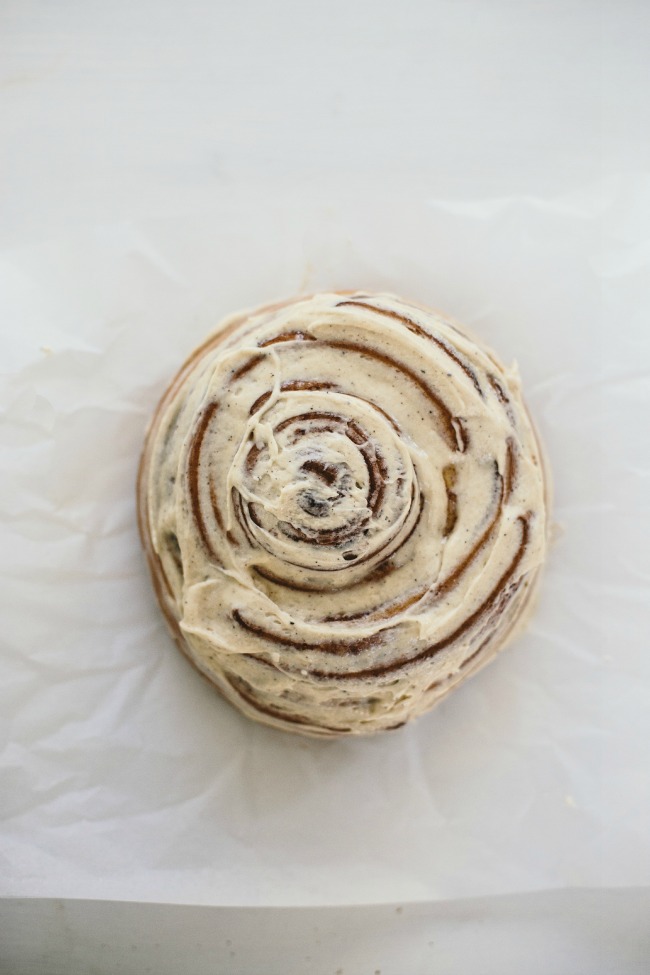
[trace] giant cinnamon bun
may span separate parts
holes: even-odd
[[[454,321],[391,294],[324,293],[260,308],[228,318],[189,358],[163,396],[148,431],[139,473],[138,500],[141,534],[158,599],[178,646],[205,677],[246,715],[278,728],[324,737],[390,730],[427,710],[496,655],[526,613],[545,553],[547,531],[545,474],[537,439],[522,399],[518,375]]]

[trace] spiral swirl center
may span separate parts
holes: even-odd
[[[311,409],[293,413],[291,396],[282,397],[259,419],[233,482],[246,528],[266,553],[291,565],[324,570],[341,570],[366,563],[382,552],[404,527],[418,491],[410,456],[384,416],[367,404],[347,398],[344,409],[332,409],[332,396],[322,405],[314,396]]]

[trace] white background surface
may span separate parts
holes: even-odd
[[[0,930],[6,933],[0,948],[0,972],[4,975],[169,975],[190,971],[192,975],[347,975],[475,975],[550,975],[647,975],[650,939],[647,927],[650,890],[562,891],[446,902],[337,908],[213,908],[139,903],[26,899],[0,900]]]
[[[1,439],[2,576],[2,894],[124,898],[227,905],[378,903],[483,896],[531,889],[650,885],[648,578],[648,313],[650,309],[650,146],[647,122],[649,7],[641,2],[321,4],[5,3],[0,12],[0,117],[2,169],[0,283],[4,418]],[[134,520],[133,481],[144,427],[158,395],[180,360],[221,316],[244,305],[313,288],[356,287],[389,289],[442,308],[476,328],[506,359],[516,355],[552,461],[562,536],[552,553],[535,623],[517,645],[431,715],[394,736],[364,742],[308,743],[252,725],[221,702],[175,653],[158,617],[140,555]]]

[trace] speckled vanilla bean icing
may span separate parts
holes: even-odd
[[[138,483],[141,532],[159,601],[180,648],[230,701],[251,717],[283,729],[321,736],[363,734],[395,728],[426,710],[495,655],[523,616],[544,557],[547,531],[544,470],[537,441],[521,397],[518,376],[454,322],[390,294],[321,294],[239,314],[225,321],[189,359],[163,397],[147,436]]]

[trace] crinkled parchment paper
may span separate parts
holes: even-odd
[[[599,179],[561,196],[442,199],[416,195],[377,201],[369,195],[328,202],[289,193],[270,202],[262,194],[164,217],[111,223],[5,251],[1,263],[3,373],[0,479],[3,624],[0,686],[2,734],[2,893],[236,904],[329,904],[456,898],[551,888],[650,884],[650,838],[647,827],[650,690],[648,639],[649,334],[647,329],[650,181],[640,177]],[[469,324],[507,360],[516,358],[553,467],[557,534],[531,627],[497,661],[412,727],[376,739],[319,743],[275,732],[245,720],[208,688],[172,646],[153,597],[135,529],[134,480],[144,429],[161,391],[181,360],[225,313],[271,298],[329,287],[382,288],[437,306]]]

